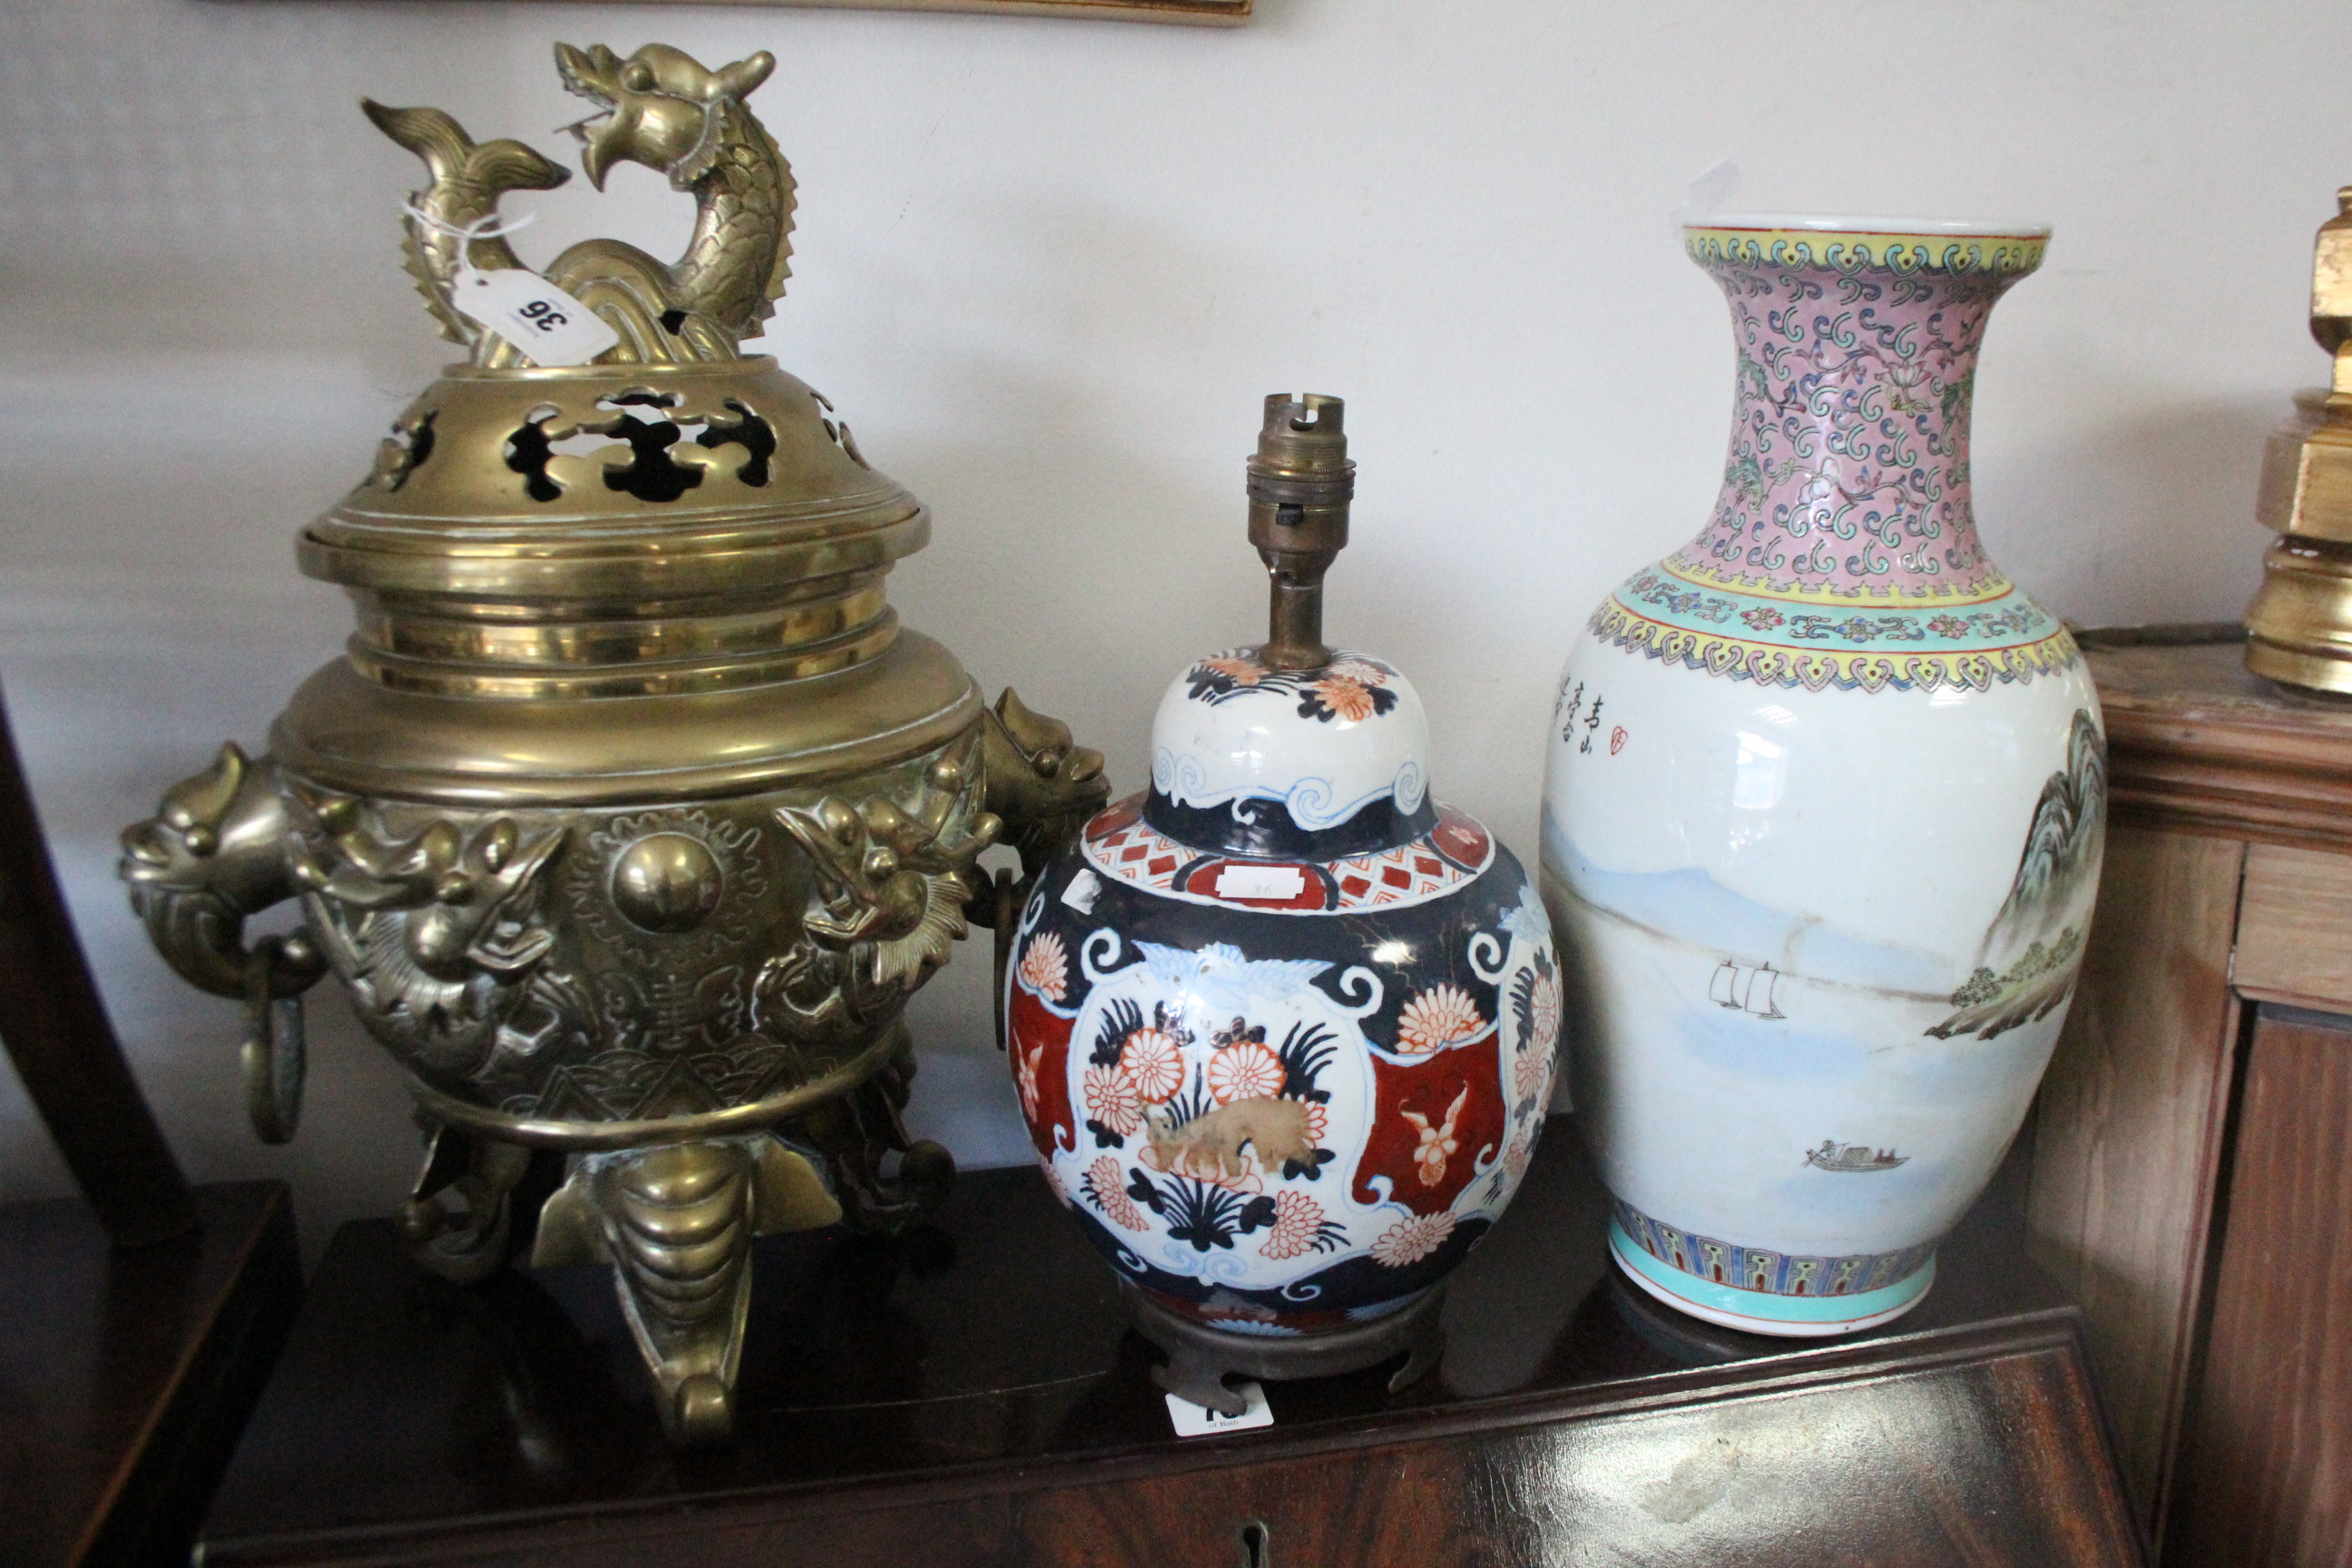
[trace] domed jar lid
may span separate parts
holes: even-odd
[[[1428,727],[1421,700],[1411,683],[1390,664],[1364,653],[1334,649],[1327,662],[1301,670],[1269,665],[1263,647],[1241,647],[1206,657],[1181,674],[1166,691],[1154,721],[1151,789],[1145,813],[1151,825],[1179,843],[1246,855],[1329,859],[1409,841],[1433,826],[1434,812],[1427,794]]]
[[[1249,463],[1250,533],[1273,578],[1270,630],[1265,644],[1216,652],[1190,665],[1170,686],[1155,715],[1151,787],[1141,812],[1145,824],[1178,847],[1258,859],[1327,863],[1407,845],[1441,830],[1441,812],[1429,796],[1428,726],[1420,695],[1395,667],[1370,654],[1326,647],[1321,638],[1321,581],[1346,539],[1355,467],[1348,458],[1339,398],[1269,396],[1257,454]],[[1458,848],[1484,867],[1485,835],[1465,820]],[[1247,868],[1226,869],[1222,879],[1237,890],[1251,880]],[[1277,902],[1271,879],[1263,899]]]

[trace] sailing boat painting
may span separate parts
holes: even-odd
[[[1976,1200],[2017,1135],[2056,1043],[2092,929],[2107,794],[2100,699],[2082,651],[2060,619],[1992,566],[1973,520],[1969,439],[1979,353],[1991,303],[2044,254],[2042,226],[1754,215],[1683,230],[1688,254],[1725,289],[1740,353],[1724,482],[1697,539],[1625,579],[1595,610],[1563,668],[1564,698],[1547,736],[1543,883],[1563,959],[1564,1028],[1580,1131],[1615,1207],[1611,1256],[1633,1287],[1702,1320],[1746,1331],[1839,1335],[1895,1320],[1930,1289],[1935,1247]],[[1583,742],[1612,723],[1629,733],[1622,748]],[[1606,689],[1605,723],[1588,729],[1591,693]]]
[[[1714,973],[1709,988],[1709,997],[1719,1005],[1767,1019],[1780,1019],[1787,1016],[1778,1008],[1774,996],[1781,975],[1768,964],[1754,967],[1727,958]]]

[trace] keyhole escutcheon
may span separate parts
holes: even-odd
[[[1238,1533],[1240,1568],[1272,1568],[1270,1552],[1270,1533],[1266,1525],[1261,1521],[1252,1520],[1241,1525]]]

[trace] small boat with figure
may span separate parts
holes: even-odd
[[[1810,1167],[1838,1173],[1858,1173],[1891,1170],[1906,1163],[1909,1156],[1900,1155],[1890,1150],[1874,1150],[1860,1144],[1843,1144],[1825,1139],[1820,1147],[1807,1152],[1805,1162]]]

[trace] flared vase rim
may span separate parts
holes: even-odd
[[[2046,242],[2053,231],[2051,224],[2042,221],[1923,217],[1756,211],[1734,211],[1691,217],[1682,225],[1685,234],[1714,232],[1838,234],[1894,240],[1973,238]]]

